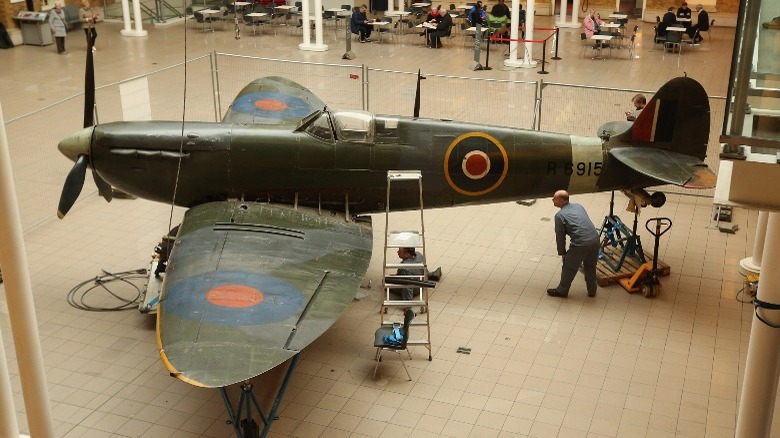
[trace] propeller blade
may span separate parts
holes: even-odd
[[[112,186],[105,181],[93,168],[92,173],[93,179],[98,189],[99,193],[107,202],[111,202],[113,198],[113,191]]]
[[[85,75],[85,98],[84,109],[83,128],[94,126],[95,85],[94,72],[94,66],[92,48],[92,43],[88,42]],[[91,37],[87,39],[91,42]]]
[[[85,175],[88,162],[87,155],[80,155],[68,175],[65,182],[58,207],[57,216],[61,219],[66,215],[77,199],[82,189],[85,179]]]
[[[414,110],[413,116],[417,118],[419,117],[420,107],[420,98],[421,80],[422,78],[420,69],[418,69],[418,73],[416,90]]]

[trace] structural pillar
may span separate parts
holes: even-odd
[[[0,436],[5,437],[19,437],[18,423],[16,417],[15,407],[10,384],[10,377],[7,365],[5,352],[2,341],[2,336],[0,331]]]
[[[735,435],[736,438],[755,438],[770,437],[771,428],[780,371],[780,328],[773,328],[758,319],[754,313],[752,322]],[[756,298],[765,303],[780,304],[780,213],[774,212],[768,214],[765,245],[763,255],[763,265]],[[780,325],[780,310],[756,309],[766,322],[777,326]]]
[[[520,33],[518,24],[519,22],[519,0],[512,0],[512,4],[510,21],[512,23],[510,31],[510,46],[509,51],[510,57],[504,61],[505,66],[512,67],[519,67],[522,61],[518,60],[517,54],[518,42],[514,40],[519,39]]]
[[[22,229],[11,165],[4,122],[0,107],[0,243],[0,266],[2,266],[10,321],[12,330],[30,435],[36,438],[51,438],[55,436],[52,420],[40,340],[36,319],[30,278],[22,233]],[[0,432],[6,427],[0,424]],[[5,364],[4,353],[1,358]]]
[[[142,24],[142,18],[140,6],[140,0],[133,0],[133,19],[135,23],[135,29],[131,29],[130,24],[130,20],[128,0],[122,0],[122,4],[124,28],[120,33],[121,35],[126,36],[142,37],[148,35],[148,32],[143,29]]]
[[[754,245],[752,255],[753,256],[740,260],[739,272],[744,276],[752,274],[758,274],[761,269],[764,246],[766,235],[766,231],[768,219],[768,213],[765,211],[759,211],[757,224],[756,225]]]
[[[576,28],[580,27],[578,20],[578,14],[580,6],[580,0],[573,0],[571,20],[566,12],[567,5],[565,0],[561,0],[561,8],[560,21],[556,22],[556,27],[572,28]]]
[[[535,0],[527,0],[526,22],[525,25],[526,31],[524,40],[534,40]],[[529,41],[524,42],[524,53],[523,62],[519,67],[528,68],[536,68],[537,62],[533,60],[533,54],[534,43]]]
[[[328,46],[323,43],[322,12],[322,0],[314,0],[314,7],[315,11],[314,15],[315,31],[315,44],[311,44],[310,21],[310,15],[309,0],[302,0],[302,10],[303,42],[299,46],[299,50],[316,51],[328,51]]]

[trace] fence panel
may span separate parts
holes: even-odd
[[[421,83],[420,117],[448,119],[529,129],[533,128],[534,113],[536,93],[536,82],[528,82],[458,77],[430,74],[424,74],[425,79]],[[417,73],[374,69],[368,68],[368,110],[378,113],[411,116],[413,112],[416,89]]]

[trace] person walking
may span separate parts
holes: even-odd
[[[65,48],[65,37],[69,28],[66,21],[64,12],[62,9],[62,1],[57,1],[53,9],[48,13],[48,20],[52,34],[55,38],[58,54],[65,55],[69,53]]]
[[[560,209],[555,216],[555,227],[557,251],[562,258],[562,268],[560,281],[558,286],[547,290],[547,294],[554,297],[566,298],[573,280],[581,264],[584,266],[584,272],[588,296],[595,297],[597,288],[596,267],[598,259],[600,244],[599,234],[584,208],[579,204],[569,202],[569,193],[563,189],[554,193],[552,200],[554,205]],[[566,236],[569,236],[570,243],[567,251],[566,247]]]
[[[89,0],[82,0],[82,6],[79,11],[80,21],[84,24],[83,28],[87,39],[87,45],[92,47],[92,52],[97,51],[94,45],[97,35],[95,26],[98,16],[91,8]]]

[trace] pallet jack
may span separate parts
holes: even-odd
[[[652,263],[648,262],[643,263],[632,277],[617,280],[621,286],[629,292],[641,292],[645,298],[651,298],[656,296],[661,287],[660,280],[660,272],[658,268],[658,253],[660,236],[668,232],[672,225],[671,218],[662,217],[648,219],[645,225],[646,229],[655,237]],[[655,222],[655,229],[650,226],[652,222]]]

